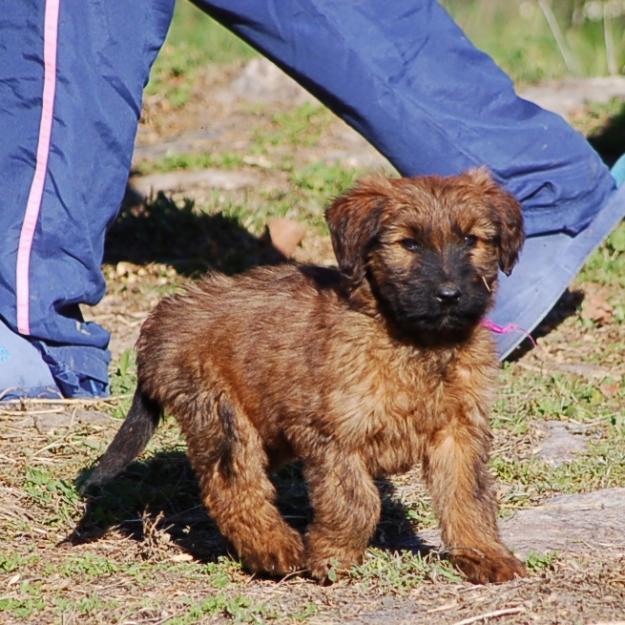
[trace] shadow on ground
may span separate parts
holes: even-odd
[[[214,562],[221,556],[232,553],[227,542],[221,535],[202,504],[197,482],[184,451],[163,451],[144,462],[134,462],[114,480],[89,492],[85,512],[66,542],[76,545],[98,541],[114,526],[129,538],[146,543],[147,551],[154,529],[167,532],[171,541],[201,562]],[[407,548],[423,555],[433,550],[416,536],[407,518],[404,506],[396,499],[393,485],[385,480],[378,482],[382,505],[382,516],[372,544],[383,549]],[[313,517],[300,465],[296,464],[285,467],[272,477],[278,493],[277,505],[287,522],[303,533]],[[76,480],[77,488],[83,483],[90,471],[84,469]]]
[[[583,291],[578,289],[572,290],[567,289],[552,309],[531,334],[531,338],[527,337],[517,347],[505,360],[512,362],[517,361],[533,349],[536,340],[547,335],[553,331],[565,321],[569,317],[576,314],[582,304],[585,295]]]
[[[601,156],[605,163],[612,166],[619,157],[625,153],[625,102],[621,107],[619,112],[609,118],[609,119],[601,128],[598,132],[588,137],[589,142]]]
[[[173,266],[179,274],[188,276],[201,274],[210,269],[229,274],[237,273],[258,265],[277,264],[287,259],[273,246],[268,236],[259,238],[249,232],[234,218],[221,213],[209,214],[197,212],[191,199],[178,204],[161,192],[155,197],[144,200],[129,189],[118,217],[107,234],[104,262],[114,264],[124,260],[140,265],[151,263],[163,263]]]

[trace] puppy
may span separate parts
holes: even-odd
[[[491,304],[499,268],[510,273],[523,241],[522,215],[517,201],[494,183],[484,168],[456,176],[365,180],[330,205],[326,215],[338,264],[337,269],[291,265],[254,269],[240,276],[210,275],[180,294],[162,300],[144,323],[137,345],[138,385],[128,417],[86,485],[100,484],[114,476],[144,449],[163,411],[176,417],[187,440],[189,459],[199,480],[203,503],[249,569],[280,576],[301,569],[323,582],[332,569],[341,570],[361,561],[379,520],[381,505],[374,478],[404,472],[420,462],[442,529],[442,538],[453,562],[475,583],[501,582],[526,573],[523,566],[502,543],[497,530],[495,491],[487,466],[491,436],[487,417],[497,369],[490,333],[479,324]],[[301,460],[315,517],[303,536],[285,522],[274,503],[276,493],[268,474],[280,465]]]

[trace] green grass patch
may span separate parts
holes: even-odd
[[[513,502],[505,500],[502,505],[507,508],[514,508],[531,502],[535,502],[548,495],[582,493],[600,489],[622,486],[625,482],[625,437],[621,434],[612,431],[612,436],[607,440],[598,442],[590,445],[587,453],[570,462],[554,467],[536,459],[519,460],[497,456],[492,459],[491,465],[498,480],[515,486],[517,493],[524,493],[524,497],[519,497]]]
[[[625,223],[622,223],[612,232],[602,246],[594,252],[585,264],[578,278],[581,282],[591,282],[602,285],[607,285],[625,287]]]
[[[22,554],[5,552],[0,554],[0,572],[9,574],[18,571],[22,571],[37,564],[41,558],[36,555],[23,556]]]
[[[99,615],[105,610],[110,613],[115,610],[120,606],[120,602],[113,600],[104,600],[95,592],[79,599],[68,599],[61,597],[55,597],[52,599],[56,612],[62,614],[70,614],[85,617],[93,615]]]
[[[27,466],[23,489],[30,497],[47,515],[44,521],[45,525],[56,527],[71,523],[80,504],[80,498],[73,485],[70,481],[56,477],[47,468],[31,466]]]
[[[142,175],[146,175],[154,173],[185,170],[215,168],[224,169],[236,169],[245,166],[245,160],[242,155],[234,153],[203,153],[184,153],[168,155],[159,159],[152,161],[144,161],[137,164],[135,168],[135,173]]]
[[[591,76],[608,74],[612,63],[622,74],[625,61],[625,48],[622,44],[622,34],[625,30],[625,15],[608,16],[604,21],[603,16],[588,10],[589,3],[582,3],[571,0],[544,3],[547,11],[553,11],[551,27],[540,2],[494,2],[487,0],[443,0],[442,4],[447,8],[477,47],[490,54],[495,60],[514,80],[530,82],[551,78],[560,78],[572,75]],[[606,32],[612,35],[613,46],[606,45]],[[600,8],[602,3],[594,3]]]
[[[542,420],[571,420],[583,422],[601,422],[606,425],[612,422],[615,411],[619,411],[625,397],[625,380],[617,374],[613,377],[607,377],[602,381],[618,383],[619,387],[613,396],[605,397],[598,381],[564,373],[542,373],[524,370],[512,363],[505,363],[501,374],[500,389],[493,411],[491,422],[493,429],[508,429],[511,434],[520,435],[525,434],[530,423],[538,418]]]
[[[3,612],[17,619],[26,619],[39,612],[45,610],[47,606],[47,602],[42,592],[40,583],[25,581],[20,584],[18,590],[12,592],[18,596],[6,596],[0,597],[0,621],[2,620],[1,616]]]
[[[539,573],[545,571],[553,570],[557,561],[559,560],[560,556],[559,551],[553,551],[541,553],[531,550],[528,554],[525,563],[528,570],[532,573]]]
[[[445,583],[462,581],[462,576],[449,561],[441,559],[436,553],[424,555],[405,550],[397,551],[389,551],[372,548],[368,550],[367,555],[363,564],[353,567],[350,572],[351,580],[365,586],[369,591],[383,594],[404,595],[428,582]]]
[[[271,147],[288,145],[294,147],[311,147],[316,145],[324,132],[333,120],[332,114],[324,107],[312,102],[307,102],[286,111],[276,113],[272,116],[269,128],[264,126],[255,130],[253,134],[253,143],[254,151],[264,153]]]
[[[275,620],[280,614],[278,607],[267,602],[260,602],[248,596],[239,594],[231,595],[223,593],[219,593],[199,602],[193,602],[182,615],[176,616],[167,621],[168,625],[190,625],[204,621],[206,617],[224,617],[237,623],[247,623],[260,624]]]
[[[56,572],[65,577],[70,578],[75,578],[79,580],[91,581],[116,574],[123,568],[120,564],[108,558],[92,553],[89,553],[78,556],[70,557],[59,564],[55,564],[53,569],[49,571],[49,574]]]

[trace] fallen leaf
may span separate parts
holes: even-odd
[[[285,218],[277,218],[268,222],[267,227],[267,231],[271,242],[276,249],[288,258],[291,258],[297,247],[303,239],[306,233],[306,227],[302,224],[296,221]]]
[[[620,389],[620,384],[616,383],[606,383],[600,385],[599,388],[602,394],[607,398],[609,398],[619,393]]]
[[[194,557],[190,554],[186,553],[178,553],[180,554],[173,555],[170,559],[171,561],[176,562],[185,562],[192,561]]]

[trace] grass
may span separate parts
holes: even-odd
[[[526,559],[526,565],[529,571],[533,573],[537,573],[548,570],[552,570],[560,558],[559,552],[554,551],[543,553],[532,551],[530,551]]]
[[[199,153],[179,153],[168,155],[156,160],[147,160],[137,164],[134,168],[134,172],[138,175],[148,175],[153,173],[177,171],[181,170],[215,168],[226,169],[238,169],[245,165],[245,159],[242,155],[234,153],[224,153],[218,154],[201,152]]]
[[[377,549],[370,549],[367,553],[364,563],[353,568],[350,574],[352,580],[364,586],[366,592],[382,595],[405,595],[418,588],[422,587],[424,583],[457,583],[463,580],[458,571],[447,561],[442,559],[436,554],[423,555],[406,550],[398,551],[384,551]]]
[[[625,29],[625,10],[606,19],[589,9],[592,2],[575,2],[571,0],[552,2],[519,1],[509,2],[499,2],[491,0],[443,0],[442,4],[447,8],[476,46],[490,54],[495,60],[515,81],[528,82],[577,75],[583,76],[606,75],[611,69],[623,73],[625,65],[625,47],[622,42]],[[556,25],[550,26],[543,7],[551,8]],[[615,42],[610,48],[610,34]],[[556,30],[561,34],[561,42],[556,35]]]
[[[332,118],[328,110],[317,104],[307,102],[288,110],[276,113],[271,117],[269,129],[265,126],[255,130],[253,135],[254,147],[258,152],[265,153],[270,146],[287,145],[294,147],[311,147],[317,144]]]
[[[618,228],[613,231],[608,238],[603,246],[593,255],[585,265],[580,275],[580,280],[599,284],[603,286],[609,285],[614,286],[625,287],[625,224],[621,224]]]

